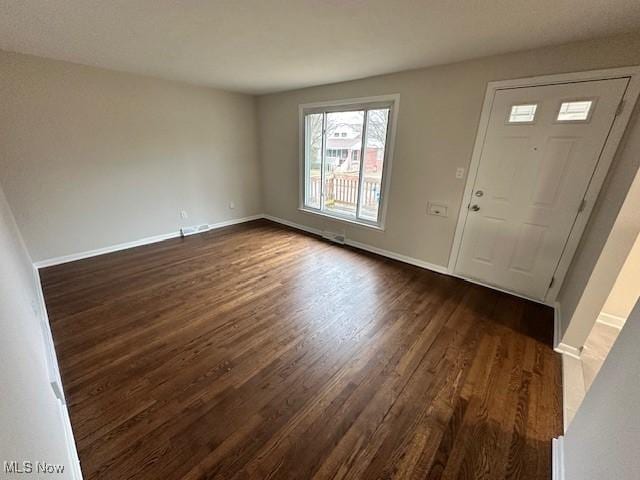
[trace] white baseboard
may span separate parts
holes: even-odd
[[[559,302],[556,301],[553,306],[554,310],[554,327],[553,346],[555,350],[561,342],[562,334],[561,306]]]
[[[39,269],[62,264],[79,260],[101,255],[136,247],[155,243],[180,236],[180,231],[170,233],[157,235],[129,242],[122,243],[110,246],[72,254],[52,258],[34,262],[35,267]]]
[[[575,347],[562,342],[562,324],[560,303],[555,301],[554,308],[554,340],[553,338],[554,351],[574,358],[580,360],[581,356],[582,348]]]
[[[60,413],[64,427],[65,440],[67,445],[68,454],[73,480],[82,480],[83,478],[74,438],[67,407],[61,400],[59,403]]]
[[[560,435],[560,437],[552,439],[552,480],[565,480],[564,461],[564,437]]]
[[[281,218],[266,214],[264,214],[262,218],[278,223],[300,230],[316,235],[321,236],[322,234],[322,230],[295,223]]]
[[[597,319],[597,322],[605,325],[620,329],[624,326],[626,319],[618,316],[601,312]]]
[[[36,262],[33,264],[38,268],[43,268],[92,257],[115,252],[127,249],[159,242],[180,236],[180,230],[172,232],[148,237],[132,241],[78,253],[56,257]],[[209,224],[210,229],[215,229],[264,218],[262,214],[256,215]]]
[[[232,219],[215,223],[209,224],[210,229],[216,229],[225,227],[239,224],[261,219],[264,218],[264,214],[256,214],[254,215],[248,216],[235,219]]]
[[[355,248],[373,253],[419,267],[439,273],[444,274],[448,274],[448,269],[445,267],[407,256],[359,242],[357,242],[347,238],[345,242],[346,244]]]
[[[574,347],[570,345],[561,342],[555,346],[554,350],[559,353],[572,357],[579,360],[581,359],[581,355],[582,349]]]
[[[438,273],[445,274],[449,274],[447,267],[434,264],[411,257],[383,249],[359,242],[346,238],[345,244],[352,247],[406,263],[433,271]],[[321,236],[323,231],[270,215],[265,214],[263,217],[271,221],[313,234]]]
[[[73,479],[76,480],[82,480],[82,474],[78,455],[71,424],[66,404],[61,377],[50,326],[48,314],[40,281],[39,270],[34,266],[34,279],[38,305],[34,306],[34,310],[38,315],[42,329],[43,339],[48,377],[50,385],[58,403],[62,425],[64,429],[65,441]]]
[[[45,354],[47,362],[47,368],[50,384],[56,397],[64,404],[66,403],[64,396],[61,377],[58,364],[47,311],[43,293],[38,269],[34,265],[34,279],[36,291],[38,299],[37,313],[40,319],[41,326],[43,337]]]

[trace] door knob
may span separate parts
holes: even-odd
[[[484,193],[482,190],[479,190],[475,192],[475,196],[480,197],[482,197]]]
[[[480,209],[480,207],[479,206],[474,204],[474,205],[471,206],[470,209],[471,210],[475,212],[479,211]]]

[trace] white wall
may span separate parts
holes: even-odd
[[[4,194],[0,188],[0,427],[0,478],[20,478],[26,475],[4,475],[4,461],[44,461],[65,466],[65,475],[54,475],[58,478],[72,478],[70,461],[66,449],[64,424],[58,402],[49,383],[42,331],[40,326],[41,314],[39,310],[38,295],[31,260],[24,247]]]
[[[592,252],[595,257],[595,264],[591,270],[587,281],[579,295],[579,299],[570,317],[566,315],[566,308],[562,312],[564,328],[562,339],[563,343],[577,348],[582,347],[602,310],[631,251],[640,234],[640,172],[637,172],[629,189],[620,209],[608,212],[615,220],[606,237],[605,243],[599,252]],[[577,257],[578,261],[586,255],[584,247]],[[570,286],[575,289],[575,284]]]
[[[344,230],[351,239],[441,266],[447,266],[465,182],[454,177],[457,166],[468,170],[486,86],[489,81],[636,64],[640,64],[640,33],[476,60],[259,97],[260,152],[263,174],[263,185],[266,213],[317,229]],[[387,218],[386,232],[380,232],[356,226],[345,226],[298,210],[298,104],[397,93],[401,95]],[[443,202],[449,205],[449,218],[443,218],[425,215],[427,201]]]
[[[566,480],[601,480],[605,479],[626,480],[637,480],[640,476],[640,455],[638,455],[638,441],[640,437],[640,416],[637,411],[640,400],[640,356],[637,351],[640,340],[640,304],[637,304],[615,343],[576,414],[564,438],[564,463]]]
[[[0,102],[2,106],[0,126],[0,180],[32,258],[36,261],[72,254],[177,231],[180,226],[216,222],[262,213],[257,148],[256,108],[254,97],[23,55],[0,52]],[[190,217],[182,221],[179,213],[184,209]],[[229,209],[229,201],[235,202],[235,210]]]
[[[637,237],[635,242],[619,274],[602,310],[605,315],[625,321],[628,317],[633,307],[640,296],[640,237]]]

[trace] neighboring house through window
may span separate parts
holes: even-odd
[[[385,193],[388,188],[394,129],[399,97],[394,95],[368,99],[361,101],[300,105],[301,123],[301,134],[304,141],[301,162],[303,175],[301,187],[301,208],[306,211],[383,229],[385,205]]]

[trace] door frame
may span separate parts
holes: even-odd
[[[488,82],[470,164],[468,171],[462,202],[459,211],[452,248],[449,256],[448,272],[452,275],[478,283],[476,279],[469,279],[455,272],[456,265],[461,247],[463,235],[473,188],[476,180],[494,98],[497,91],[509,89],[622,78],[628,78],[629,82],[622,98],[621,107],[615,117],[585,194],[582,210],[578,212],[555,271],[553,285],[547,290],[544,300],[530,298],[537,302],[553,305],[563,282],[580,240],[587,224],[600,191],[627,126],[640,92],[640,66],[625,67],[550,75],[499,81]],[[510,292],[522,297],[521,293]],[[497,287],[486,285],[493,289]]]

